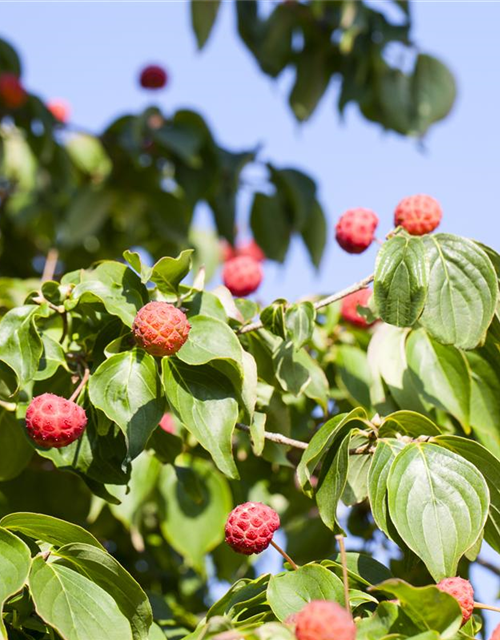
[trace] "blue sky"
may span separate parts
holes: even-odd
[[[222,7],[217,25],[204,52],[198,54],[190,26],[187,1],[156,3],[2,2],[1,36],[11,41],[23,55],[26,85],[44,97],[65,97],[72,105],[74,123],[96,131],[125,111],[137,111],[150,103],[149,96],[137,86],[137,73],[143,64],[154,61],[165,65],[171,76],[170,87],[159,95],[159,103],[168,112],[183,107],[199,110],[207,119],[219,142],[237,151],[263,143],[262,158],[278,165],[301,168],[318,181],[320,198],[328,217],[330,240],[336,219],[347,208],[362,206],[374,209],[381,218],[380,236],[390,229],[394,207],[402,197],[415,193],[429,193],[439,199],[445,212],[441,230],[476,238],[500,251],[498,202],[500,119],[500,85],[498,72],[500,3],[479,1],[455,2],[417,0],[414,4],[414,38],[421,49],[443,59],[456,75],[460,94],[451,117],[432,128],[423,152],[417,144],[364,121],[352,106],[343,125],[334,109],[335,87],[329,89],[312,121],[299,127],[285,102],[291,77],[286,75],[277,84],[260,73],[253,59],[235,36],[233,7],[227,1]],[[259,297],[267,301],[279,296],[294,299],[310,292],[332,292],[372,272],[376,247],[359,256],[347,256],[331,239],[319,275],[312,268],[299,241],[295,243],[284,268],[268,264]],[[499,584],[479,573],[479,598],[492,603]],[[247,198],[242,198],[240,215],[243,222],[247,215]]]

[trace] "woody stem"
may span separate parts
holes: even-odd
[[[270,544],[276,549],[291,566],[294,570],[298,570],[298,566],[283,549],[272,540],[271,540]]]
[[[82,378],[78,386],[73,393],[69,399],[69,401],[70,401],[74,402],[78,397],[83,388],[87,382],[89,378],[90,374],[88,367],[86,367]]]

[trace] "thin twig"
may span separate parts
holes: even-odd
[[[480,609],[498,612],[500,612],[500,608],[494,606],[476,602],[474,602],[474,608],[476,609]]]
[[[272,540],[271,540],[270,544],[279,552],[290,565],[294,570],[298,570],[298,566],[283,549]]]
[[[83,388],[87,382],[89,378],[90,374],[89,368],[87,367],[86,367],[82,378],[78,386],[73,393],[69,399],[71,401],[75,401],[78,397]]]
[[[343,290],[315,302],[313,306],[317,310],[321,309],[344,298],[349,295],[367,287],[374,279],[374,275],[373,274]],[[249,324],[239,329],[238,334],[244,334],[263,328],[263,323],[259,320]]]
[[[348,573],[347,566],[347,559],[344,540],[344,535],[335,535],[336,539],[338,543],[340,551],[342,567],[343,577],[344,592],[345,602],[345,607],[349,612],[351,611],[349,593]]]
[[[55,248],[51,248],[48,252],[42,275],[41,280],[43,282],[48,281],[53,279],[57,265],[59,254],[58,250]]]
[[[476,558],[476,563],[485,568],[496,575],[500,577],[500,567],[499,567],[488,561],[480,557]]]

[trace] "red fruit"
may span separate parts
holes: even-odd
[[[248,256],[259,262],[263,262],[266,258],[265,254],[258,244],[253,240],[247,241],[249,242],[242,243],[237,246],[237,254],[243,256]]]
[[[465,624],[471,617],[474,609],[474,593],[472,585],[469,581],[459,577],[442,579],[437,585],[438,589],[453,596],[458,602],[462,611],[463,620],[461,624]]]
[[[397,206],[395,211],[394,220],[395,226],[402,226],[409,234],[420,236],[431,232],[438,227],[442,218],[442,210],[439,202],[430,196],[424,195],[414,195],[403,199]]]
[[[261,503],[253,502],[247,502],[238,506],[229,514],[225,528],[225,542],[236,551],[245,555],[258,554],[265,550],[269,545],[273,537],[274,532],[280,527],[280,520],[278,514],[271,508]]]
[[[490,640],[500,640],[500,623],[494,630],[491,636]]]
[[[374,240],[374,236],[379,220],[378,216],[371,210],[362,208],[347,210],[340,218],[336,226],[336,237],[337,241],[342,248],[349,253],[358,254],[366,250]]]
[[[358,309],[358,305],[362,307],[366,307],[373,292],[369,289],[362,289],[347,296],[342,300],[341,313],[343,319],[356,326],[365,328],[372,324],[367,322],[366,318],[359,314]]]
[[[63,124],[67,123],[69,119],[70,115],[70,106],[68,102],[62,99],[55,99],[48,102],[47,105],[48,110],[50,111],[56,120]]]
[[[155,356],[168,356],[177,352],[186,341],[191,327],[184,313],[173,305],[165,302],[153,301],[141,308],[134,319],[132,329],[136,342],[149,353]]]
[[[7,107],[11,109],[16,109],[22,107],[26,102],[28,98],[28,95],[23,86],[19,78],[15,74],[9,73],[0,74],[0,101]]]
[[[152,90],[161,89],[166,85],[168,77],[166,71],[161,67],[157,65],[149,65],[142,70],[140,76],[140,83],[143,88]]]
[[[355,640],[356,636],[356,627],[352,618],[349,612],[337,603],[329,601],[313,600],[306,605],[295,617],[295,633],[297,640]]]
[[[53,447],[58,448],[65,447],[80,437],[85,429],[87,422],[87,418],[85,410],[74,402],[50,393],[46,393],[34,398],[28,408],[26,415],[26,426],[29,437],[38,445],[45,448]]]
[[[160,421],[159,425],[162,430],[168,433],[173,434],[175,433],[175,426],[174,421],[170,413],[165,413]]]
[[[224,266],[223,273],[223,280],[225,285],[235,297],[240,297],[246,296],[257,290],[263,278],[263,271],[260,263],[256,260],[248,256],[238,256],[227,261]]]
[[[227,240],[222,240],[220,244],[222,261],[225,262],[234,258],[238,255],[237,251],[233,245],[231,245]]]

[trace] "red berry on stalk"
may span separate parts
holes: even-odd
[[[430,196],[420,194],[404,198],[397,206],[395,211],[394,220],[395,226],[402,226],[409,234],[418,236],[430,233],[439,226],[442,218],[442,210],[438,201]]]
[[[161,429],[167,433],[174,434],[175,434],[175,426],[174,421],[171,414],[169,413],[165,413],[160,421],[159,425]]]
[[[143,88],[151,90],[157,90],[163,88],[167,83],[168,77],[164,68],[157,65],[149,65],[142,70],[140,76],[140,83]]]
[[[34,398],[28,408],[26,415],[26,426],[29,437],[38,445],[45,448],[53,447],[58,448],[65,447],[80,437],[84,431],[87,423],[87,418],[85,410],[74,402],[50,393],[45,393]]]
[[[0,102],[9,109],[17,109],[23,106],[26,102],[28,98],[28,95],[23,86],[19,78],[14,73],[4,73],[0,75]]]
[[[62,124],[66,124],[69,120],[71,111],[70,106],[68,102],[62,99],[54,99],[47,102],[47,107],[55,119]]]
[[[280,526],[280,520],[278,514],[272,509],[266,505],[256,502],[247,502],[238,506],[229,514],[225,528],[225,542],[237,552],[245,555],[258,554],[265,550],[271,542],[274,533]]]
[[[224,266],[223,273],[223,280],[225,285],[235,297],[245,297],[256,291],[261,283],[263,276],[263,271],[260,263],[256,260],[248,256],[238,256],[227,261]]]
[[[295,617],[295,633],[297,640],[355,640],[356,636],[356,627],[350,613],[337,603],[329,601],[313,600],[307,604]]]
[[[170,356],[177,352],[186,341],[191,327],[186,316],[182,311],[171,304],[159,301],[154,301],[148,303],[140,309],[134,320],[132,329],[136,342],[150,354],[156,356]]]
[[[378,216],[372,210],[361,208],[357,208],[346,211],[340,218],[336,226],[336,237],[337,241],[342,248],[349,253],[356,254],[362,253],[370,246],[374,239],[374,234],[379,222]]]
[[[220,243],[221,257],[223,262],[230,260],[238,255],[236,248],[227,241],[228,240],[223,239]]]
[[[474,592],[471,583],[467,580],[460,577],[455,577],[451,578],[447,578],[442,580],[436,585],[440,590],[453,596],[458,602],[462,611],[462,625],[466,623],[471,617],[474,609]]]
[[[247,256],[252,258],[259,262],[265,261],[266,257],[263,251],[259,245],[253,239],[249,241],[237,245],[237,254],[241,256]]]
[[[368,306],[368,302],[371,298],[372,292],[370,289],[361,289],[343,298],[341,308],[341,315],[344,320],[358,327],[366,328],[372,325],[358,312],[358,306],[364,307]]]

